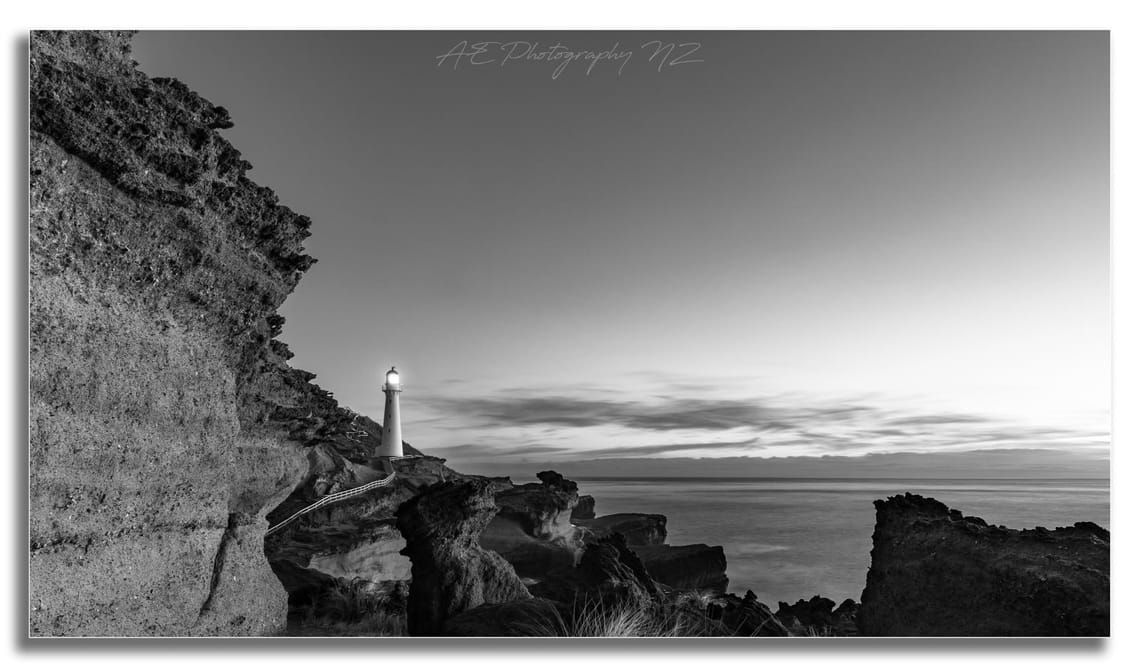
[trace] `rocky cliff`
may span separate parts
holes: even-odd
[[[516,625],[507,618],[566,614],[579,594],[660,606],[679,589],[725,590],[725,556],[720,546],[667,546],[664,515],[596,515],[594,501],[556,473],[540,472],[538,485],[461,475],[430,456],[395,461],[397,479],[390,487],[315,511],[266,540],[265,529],[322,497],[375,480],[380,473],[368,464],[380,426],[342,407],[305,372],[289,367],[278,308],[314,260],[302,248],[311,223],[247,177],[250,166],[219,132],[232,125],[229,114],[174,80],[149,78],[130,60],[129,32],[35,32],[30,40],[29,399],[29,627],[31,635],[262,635],[283,631],[290,599],[311,604],[347,590],[397,601],[392,613],[402,614],[402,589],[408,589],[409,628],[420,634],[465,634]],[[751,594],[698,597],[699,610],[732,635],[779,635],[825,627],[849,634],[852,615],[863,635],[1107,635],[1109,533],[1094,524],[1015,532],[964,516],[934,500],[909,495],[878,501],[872,565],[860,606],[815,597],[771,611]]]
[[[988,524],[980,518],[965,516],[934,499],[909,494],[876,501],[876,525],[873,536],[872,562],[856,621],[861,634],[876,636],[1107,636],[1109,632],[1109,533],[1095,524],[1083,523],[1056,529],[1012,530]]]
[[[30,434],[30,632],[35,635],[255,635],[277,632],[285,621],[286,595],[262,552],[266,518],[306,476],[310,464],[304,449],[323,443],[347,451],[371,447],[369,425],[311,382],[314,375],[288,367],[289,350],[276,339],[284,320],[275,312],[313,261],[302,249],[311,221],[279,204],[274,193],[248,179],[249,162],[218,132],[232,125],[229,114],[174,80],[149,78],[130,60],[129,33],[33,32],[30,43],[30,253],[29,258]]]
[[[479,536],[499,510],[494,501],[494,485],[486,480],[468,480],[459,482],[442,482],[413,497],[397,510],[397,525],[407,543],[402,553],[410,558],[412,576],[407,611],[409,633],[420,636],[441,634],[445,620],[459,613],[486,604],[495,604],[532,597],[512,567],[502,556],[478,546]]]

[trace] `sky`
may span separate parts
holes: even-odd
[[[134,40],[134,57],[150,76],[174,76],[231,113],[236,126],[223,132],[254,166],[249,177],[275,190],[284,204],[314,219],[306,250],[319,260],[281,309],[294,365],[311,371],[344,405],[382,420],[381,374],[392,364],[401,370],[404,439],[472,472],[636,459],[648,475],[675,459],[789,458],[855,466],[853,457],[991,451],[1031,464],[1042,452],[1104,457],[1110,440],[1108,35],[1104,32],[287,32],[142,32]]]

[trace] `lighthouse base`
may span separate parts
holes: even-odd
[[[368,460],[368,465],[374,469],[379,470],[387,470],[385,466],[390,464],[390,461],[417,458],[421,458],[423,455],[409,454],[396,456],[383,456],[373,457]]]

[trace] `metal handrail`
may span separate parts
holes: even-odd
[[[382,479],[357,487],[325,496],[295,513],[286,519],[271,527],[266,531],[265,536],[267,537],[302,516],[316,509],[366,492],[373,489],[387,486],[397,477],[394,470],[388,475]]]

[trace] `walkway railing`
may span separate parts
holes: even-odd
[[[265,536],[269,536],[304,515],[317,509],[355,496],[377,488],[388,486],[396,477],[397,472],[393,471],[382,479],[367,484],[342,491],[322,497],[312,504],[298,511],[286,519],[271,527],[266,531]]]

